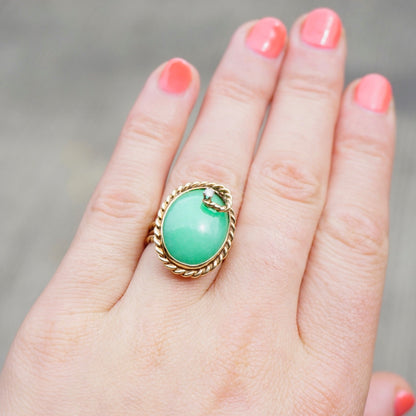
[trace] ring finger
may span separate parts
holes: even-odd
[[[167,183],[165,196],[180,185],[198,180],[219,183],[230,189],[233,196],[233,209],[237,211],[241,201],[248,169],[252,159],[255,145],[267,107],[273,94],[286,40],[286,29],[280,21],[274,18],[264,18],[257,22],[246,23],[236,31],[207,91],[201,111],[193,131],[178,160]],[[188,280],[175,278],[158,260],[153,247],[149,247],[144,253],[138,267],[135,278],[132,284],[133,298],[137,300],[137,290],[149,290],[163,293],[165,298],[171,292],[176,302],[178,298],[176,289],[186,284],[186,299],[201,295],[214,279],[218,269],[199,279],[195,280],[190,285]],[[153,278],[148,279],[149,273]]]

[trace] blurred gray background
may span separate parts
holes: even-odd
[[[309,0],[275,1],[269,0],[187,1],[183,0],[55,1],[0,1],[0,338],[0,368],[18,327],[34,301],[55,271],[72,238],[88,199],[108,160],[124,120],[148,74],[163,61],[175,56],[183,56],[199,69],[204,90],[235,28],[244,21],[269,15],[280,17],[289,27],[297,16],[319,6],[330,6],[340,14],[346,28],[349,46],[347,81],[373,71],[382,72],[393,82],[399,119],[397,151],[392,191],[390,263],[376,351],[375,368],[398,372],[416,385],[416,301],[416,155],[415,119],[416,75],[416,2],[384,0],[344,0],[320,2]]]

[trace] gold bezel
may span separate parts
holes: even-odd
[[[227,212],[229,219],[229,223],[227,236],[224,242],[215,255],[205,262],[197,265],[190,265],[181,263],[171,257],[164,244],[162,228],[165,215],[169,207],[177,198],[185,193],[195,189],[212,188],[223,200],[227,199],[231,201],[231,195],[229,190],[221,185],[209,182],[193,182],[179,187],[174,190],[161,205],[156,219],[153,226],[150,231],[149,237],[155,244],[156,251],[159,258],[170,271],[177,275],[194,278],[202,276],[221,264],[227,255],[230,248],[234,236],[235,226],[235,216],[231,207]]]

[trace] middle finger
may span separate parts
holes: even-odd
[[[260,305],[271,304],[287,315],[296,318],[297,295],[318,221],[324,204],[329,173],[333,140],[343,83],[346,46],[341,22],[336,13],[328,9],[317,9],[296,22],[291,32],[288,49],[264,134],[250,172],[248,179],[244,202],[236,229],[233,249],[230,253],[230,260],[222,270],[227,272],[226,278],[217,279],[215,293],[229,293],[248,302],[256,302]]]

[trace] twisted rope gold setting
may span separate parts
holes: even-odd
[[[173,191],[162,204],[155,220],[150,226],[146,242],[154,242],[157,255],[162,262],[170,271],[176,275],[189,278],[196,278],[206,274],[221,264],[228,254],[234,236],[235,228],[235,215],[232,206],[232,197],[230,191],[222,185],[210,182],[197,181],[192,183],[188,183],[180,186]],[[163,219],[168,208],[178,196],[188,191],[195,189],[205,189],[203,203],[207,206],[219,212],[224,212],[228,213],[229,221],[228,235],[223,244],[215,256],[204,263],[193,266],[181,264],[171,257],[165,248],[163,241],[162,228]],[[218,205],[212,201],[213,192],[217,193],[224,202],[224,205]]]

